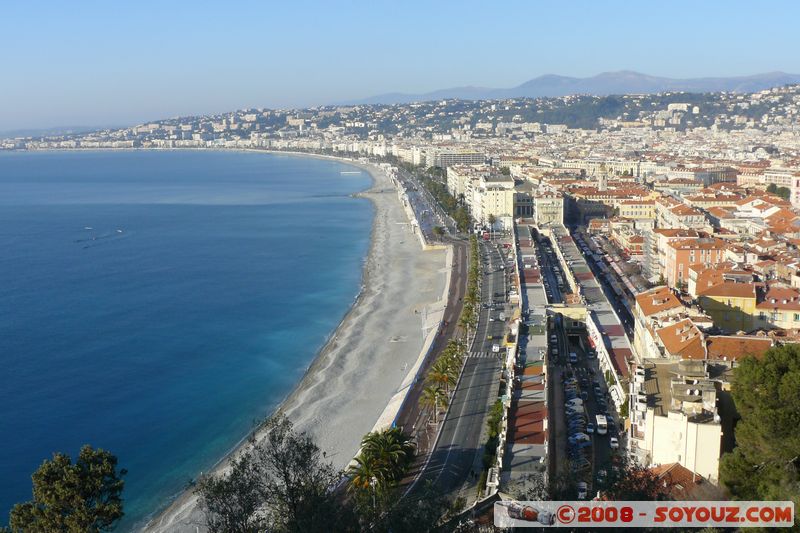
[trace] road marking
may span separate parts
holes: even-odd
[[[486,358],[499,357],[499,355],[498,354],[487,351],[482,351],[478,352],[470,352],[468,353],[468,357],[475,358]]]

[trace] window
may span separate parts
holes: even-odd
[[[800,321],[800,314],[796,313],[794,315],[794,320],[795,322]]]

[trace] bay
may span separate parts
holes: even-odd
[[[350,197],[370,184],[368,175],[339,174],[354,168],[336,161],[242,152],[182,151],[122,151],[112,152],[0,153],[0,436],[0,524],[13,504],[30,498],[30,474],[56,450],[75,456],[83,443],[111,450],[127,470],[125,496],[126,516],[119,530],[130,530],[162,506],[200,472],[209,469],[290,392],[357,296],[374,212],[367,200]]]

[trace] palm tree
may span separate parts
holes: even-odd
[[[468,291],[464,298],[464,303],[473,306],[477,303],[478,303],[478,297],[476,293],[476,291]]]
[[[356,464],[350,466],[348,473],[350,477],[350,483],[348,489],[354,492],[365,491],[373,487],[376,479],[380,484],[380,479],[377,475],[377,469],[371,460],[360,453],[354,460]]]
[[[423,391],[420,400],[421,405],[432,409],[434,414],[434,423],[438,423],[438,408],[447,406],[447,399],[440,386],[434,385],[429,385],[423,389]]]
[[[474,323],[474,317],[472,312],[467,310],[467,306],[465,306],[463,311],[459,320],[459,326],[465,330],[466,336],[468,338],[471,329]]]
[[[457,377],[454,373],[454,369],[447,356],[443,353],[434,363],[429,371],[428,378],[433,384],[444,387],[445,393],[449,395],[449,387],[455,384]]]
[[[395,427],[369,433],[362,440],[362,446],[361,455],[367,458],[376,465],[376,476],[385,483],[392,483],[401,479],[415,454],[415,447],[409,436],[405,435],[399,428]]]
[[[490,232],[493,239],[493,227],[497,220],[495,215],[493,214],[489,214],[487,218],[487,222],[489,223],[490,227]]]

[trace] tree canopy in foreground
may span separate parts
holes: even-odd
[[[743,359],[735,371],[732,394],[741,419],[736,426],[735,433],[737,445],[733,452],[723,456],[720,465],[720,479],[735,498],[745,500],[794,500],[796,508],[800,503],[800,478],[797,473],[800,466],[800,345],[791,344],[770,349],[761,359],[750,357]]]
[[[95,533],[111,530],[123,516],[123,505],[121,496],[124,485],[122,478],[127,472],[123,469],[117,472],[117,458],[107,451],[84,445],[75,463],[65,454],[55,453],[52,460],[47,460],[32,474],[33,490],[33,500],[15,505],[10,512],[10,524],[7,530],[16,533]]]

